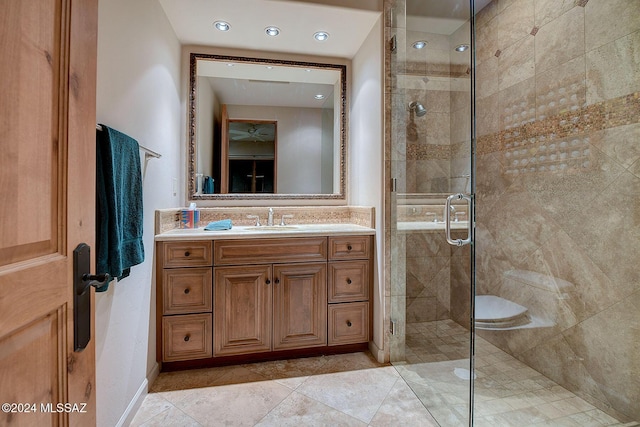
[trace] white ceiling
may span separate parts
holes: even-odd
[[[274,52],[281,52],[352,59],[381,15],[382,0],[159,0],[181,44],[189,44]],[[319,103],[310,96],[315,93],[323,93],[329,97],[322,102],[329,106],[333,99],[331,90],[337,77],[329,74],[326,81],[312,81],[313,85],[298,84],[301,80],[291,75],[280,78],[272,78],[276,70],[270,70],[268,75],[263,69],[257,76],[242,74],[240,64],[225,70],[227,64],[211,62],[208,66],[201,60],[198,66],[198,75],[211,77],[210,82],[215,91],[226,103],[242,105],[259,103],[261,98],[283,105],[306,107],[316,107]],[[449,35],[466,21],[469,13],[468,0],[407,0],[407,24],[410,29],[412,25]],[[217,31],[212,24],[219,19],[231,24],[231,29],[226,32]],[[326,31],[331,35],[326,42],[317,42],[312,35],[317,31]],[[282,32],[276,38],[265,34],[266,26],[278,26]],[[290,84],[279,84],[249,83],[250,79],[286,81]],[[476,0],[476,9],[483,7],[491,0]],[[295,72],[304,73],[299,67]]]
[[[223,61],[202,59],[197,61],[197,76],[202,77],[209,77],[209,82],[220,103],[226,104],[245,105],[279,106],[309,108],[333,108],[333,98],[334,86],[340,82],[340,72],[336,69],[325,69],[314,67],[309,68],[280,65],[268,68],[263,64]],[[314,96],[318,94],[325,95],[324,99],[318,100]]]
[[[371,8],[370,1],[359,0],[365,8],[351,8],[321,4],[307,1],[277,0],[159,0],[177,36],[181,43],[268,51],[351,58],[355,55],[381,14]],[[217,31],[212,24],[218,20],[224,20],[232,26],[228,32]],[[327,31],[331,36],[324,42],[317,42],[312,35],[318,31]],[[282,32],[276,37],[267,36],[264,29],[268,26],[278,26]],[[337,3],[331,1],[325,3]]]
[[[209,82],[220,103],[236,105],[250,105],[274,107],[321,108],[333,109],[334,101],[334,85],[328,85],[290,82],[276,83],[263,80],[252,80],[225,78],[208,78]],[[320,101],[313,97],[317,94],[321,94],[326,97]]]
[[[181,43],[221,47],[339,57],[351,59],[358,51],[377,19],[381,16],[382,0],[159,0],[178,38]],[[469,11],[469,0],[407,0],[407,23],[410,28],[416,30],[428,28],[431,33],[451,34],[468,19]],[[218,20],[223,20],[231,24],[231,31],[223,32],[214,29],[213,23]],[[326,42],[319,42],[312,38],[315,31],[326,31],[331,35]],[[264,29],[268,26],[278,26],[282,32],[276,37],[267,36]],[[476,13],[492,0],[475,0]]]

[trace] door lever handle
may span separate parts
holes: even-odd
[[[95,275],[93,275],[86,273],[82,275],[82,281],[84,285],[81,289],[80,285],[76,290],[80,295],[84,294],[89,287],[100,288],[111,280],[110,274],[106,273]]]

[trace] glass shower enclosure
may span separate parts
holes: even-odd
[[[388,194],[391,310],[389,343],[391,362],[440,426],[486,425],[499,426],[637,426],[640,419],[640,254],[640,78],[640,2],[629,0],[581,0],[566,2],[535,0],[386,0],[388,48],[386,57],[387,79],[389,173],[394,185]]]
[[[429,1],[407,0],[394,2],[390,14],[392,40],[388,62],[391,76],[389,100],[392,106],[391,127],[391,175],[394,179],[394,190],[391,194],[391,324],[393,333],[390,338],[391,361],[437,421],[443,425],[468,425],[471,419],[472,376],[470,307],[471,301],[472,221],[471,196],[473,189],[471,146],[472,125],[471,10],[469,1]]]

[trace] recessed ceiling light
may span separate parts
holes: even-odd
[[[470,46],[467,44],[460,44],[453,49],[458,52],[463,52],[467,50]]]
[[[232,67],[236,65],[232,63],[227,63],[228,68],[229,67]]]
[[[266,68],[271,70],[272,68],[273,70],[273,66],[266,66]]]
[[[317,94],[313,97],[316,99],[321,100],[325,98],[326,97],[322,94]]]
[[[215,28],[221,31],[226,31],[230,30],[230,24],[224,21],[215,21],[214,24]]]
[[[275,36],[279,35],[280,31],[281,30],[277,27],[273,26],[270,26],[264,29],[267,35],[271,36]]]
[[[419,40],[421,41],[417,41],[412,44],[412,47],[416,49],[422,49],[426,46],[428,42],[423,40]]]
[[[320,31],[314,34],[314,38],[319,41],[325,41],[329,36],[328,32]]]

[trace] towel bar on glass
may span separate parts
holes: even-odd
[[[146,157],[147,156],[148,156],[156,158],[160,158],[161,156],[162,155],[145,147],[141,145],[139,145],[140,150],[144,152]],[[96,127],[97,130],[102,131],[103,129],[101,125],[97,124]]]

